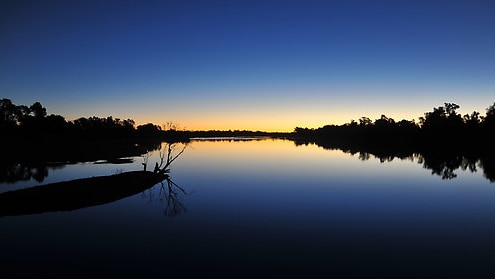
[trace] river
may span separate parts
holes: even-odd
[[[495,255],[495,184],[484,177],[482,171],[456,170],[456,176],[446,180],[424,168],[419,158],[394,159],[384,162],[372,156],[345,153],[339,150],[327,150],[315,145],[296,145],[290,140],[259,139],[255,140],[192,140],[181,156],[172,164],[170,178],[173,183],[158,184],[142,193],[110,203],[67,212],[52,212],[34,215],[0,217],[0,276],[68,278],[152,278],[189,275],[240,278],[284,276],[306,277],[367,278],[372,276],[396,278],[489,278],[495,275],[495,265],[491,262]],[[41,183],[33,179],[0,184],[0,192],[53,182],[143,169],[144,155],[116,162],[87,162],[47,167]],[[149,153],[148,168],[159,161],[159,150]]]

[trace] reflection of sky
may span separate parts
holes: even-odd
[[[285,268],[296,267],[313,271],[347,264],[355,270],[365,267],[375,271],[380,268],[404,268],[410,274],[422,269],[427,274],[449,270],[471,274],[489,269],[495,243],[495,201],[495,188],[478,173],[473,175],[460,171],[457,179],[447,181],[431,174],[416,162],[400,161],[381,163],[377,160],[362,161],[340,151],[330,151],[314,146],[296,146],[290,141],[267,141],[241,142],[192,142],[185,152],[172,166],[171,178],[190,194],[178,196],[188,210],[173,218],[164,217],[166,202],[156,187],[144,193],[110,204],[69,212],[0,219],[1,236],[10,240],[0,252],[9,251],[7,262],[33,256],[45,266],[61,266],[70,270],[116,270],[124,275],[151,275],[187,272],[192,267],[200,269],[240,265],[244,271],[254,267],[281,265]],[[132,165],[76,165],[59,170],[74,175],[86,176],[112,172],[114,168],[141,169],[139,157]],[[49,258],[43,257],[43,248],[55,253]],[[163,271],[163,262],[172,265],[175,269]],[[148,160],[152,166],[157,159],[157,152]],[[122,263],[130,259],[133,263],[123,268]]]
[[[437,221],[443,224],[458,223],[451,218],[461,213],[468,215],[479,210],[485,214],[485,206],[492,207],[492,198],[483,194],[491,190],[489,183],[479,174],[471,175],[459,170],[459,177],[450,181],[441,180],[439,176],[433,176],[416,162],[400,161],[381,163],[377,160],[361,161],[339,151],[329,151],[313,146],[295,147],[292,142],[266,141],[260,142],[220,143],[193,142],[190,157],[181,163],[175,176],[182,183],[189,185],[201,196],[207,196],[202,212],[212,212],[213,216],[233,217],[266,216],[277,219],[277,223],[285,220],[290,224],[293,217],[304,223],[321,222],[334,218],[340,219],[345,216],[351,226],[362,226],[364,222],[372,222],[365,226],[389,226],[389,221],[393,220],[410,229],[424,221],[430,225]]]
[[[416,160],[404,159],[405,160],[395,159],[391,162],[380,163],[380,161],[371,156],[370,160],[364,161],[359,159],[359,154],[350,155],[338,150],[326,150],[313,145],[296,147],[292,141],[268,140],[260,141],[220,142],[194,141],[190,144],[189,153],[183,156],[194,156],[189,160],[177,161],[182,170],[191,170],[195,173],[207,174],[213,172],[221,172],[221,177],[243,176],[252,173],[264,179],[279,179],[283,180],[296,179],[312,181],[330,181],[334,180],[357,181],[362,180],[372,182],[376,179],[384,184],[430,180],[429,171],[424,169]],[[458,170],[459,177],[453,182],[474,177],[468,172]],[[475,173],[474,178],[481,175]]]
[[[39,100],[53,113],[65,115],[68,119],[93,115],[135,119],[138,123],[175,121],[189,129],[214,129],[291,130],[296,126],[315,127],[330,123],[340,124],[366,115],[375,120],[384,114],[395,119],[412,119],[446,102],[459,103],[464,114],[476,110],[481,112],[493,102],[494,52],[494,4],[490,1],[339,1],[216,1],[212,3],[201,1],[69,1],[36,1],[27,5],[21,1],[4,1],[0,12],[1,24],[0,35],[5,43],[0,45],[0,93],[18,104],[30,104]]]

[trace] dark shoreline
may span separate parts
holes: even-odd
[[[414,137],[406,141],[392,141],[387,138],[370,140],[364,134],[362,137],[344,138],[338,135],[332,136],[302,136],[295,133],[286,133],[269,136],[263,135],[231,137],[216,137],[212,136],[199,138],[199,140],[226,141],[239,141],[269,139],[278,139],[292,141],[296,146],[313,144],[327,150],[339,150],[352,155],[357,153],[362,160],[367,160],[374,156],[382,162],[398,159],[415,158],[419,160],[425,169],[431,170],[432,174],[437,175],[444,179],[452,179],[456,177],[456,170],[482,171],[484,177],[491,182],[495,182],[495,145],[481,142],[465,146],[461,148],[452,142],[428,142]],[[122,162],[124,158],[135,157],[160,148],[162,142],[158,140],[139,141],[127,140],[80,141],[59,142],[41,141],[34,142],[24,141],[17,142],[14,146],[2,146],[2,149],[6,149],[0,162],[0,182],[13,183],[20,180],[28,180],[32,178],[41,183],[48,174],[48,167],[56,167],[79,162]],[[186,142],[197,140],[197,138],[187,138]]]
[[[60,211],[70,211],[87,207],[109,203],[117,200],[137,194],[155,185],[168,178],[169,175],[150,172],[140,171],[133,171],[107,176],[101,176],[54,183],[1,193],[0,196],[0,217],[5,216],[12,216]]]

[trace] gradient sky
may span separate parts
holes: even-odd
[[[495,100],[495,0],[440,1],[433,0],[389,1],[187,1],[91,1],[37,1],[4,1],[0,2],[0,97],[10,99],[17,104],[31,104],[38,100],[47,108],[49,113],[60,114],[71,120],[83,116],[110,116],[134,119],[138,124],[174,122],[187,129],[236,129],[292,131],[294,127],[318,127],[328,124],[342,124],[364,116],[375,119],[384,114],[397,120],[416,118],[446,102],[458,103],[462,114],[475,110],[483,113]]]

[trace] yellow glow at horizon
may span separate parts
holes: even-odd
[[[340,150],[326,150],[322,153],[322,148],[315,145],[301,145],[296,147],[294,142],[289,140],[273,139],[265,139],[261,140],[224,140],[220,141],[202,140],[193,140],[188,146],[194,150],[196,156],[210,159],[220,156],[219,152],[228,155],[223,157],[236,162],[240,157],[243,160],[252,159],[253,163],[262,158],[280,158],[282,156],[286,159],[290,160],[302,157],[306,157],[313,162],[319,160],[318,157],[322,160],[329,157],[338,158],[342,160],[350,160],[351,156]],[[294,149],[287,147],[294,147]]]
[[[77,109],[53,111],[53,113],[64,115],[68,121],[84,116],[93,116],[106,117],[111,115],[115,118],[126,119],[133,119],[137,125],[151,123],[161,126],[169,122],[177,124],[179,129],[190,130],[243,130],[277,132],[292,132],[295,127],[317,128],[327,125],[340,125],[351,122],[351,120],[359,121],[360,117],[368,117],[373,121],[380,118],[382,114],[397,121],[404,120],[416,120],[434,108],[440,106],[445,102],[453,102],[460,105],[459,114],[471,113],[474,109],[483,115],[490,102],[472,101],[468,102],[459,96],[466,96],[465,92],[444,92],[434,99],[422,98],[420,94],[429,90],[402,90],[402,94],[381,93],[377,90],[368,89],[367,95],[359,95],[359,90],[326,90],[322,89],[314,92],[309,90],[305,93],[279,90],[274,92],[266,92],[266,98],[258,99],[248,92],[242,95],[237,94],[207,97],[201,95],[198,99],[189,97],[182,99],[179,95],[165,99],[157,98],[152,101],[148,99],[114,102],[110,104],[105,102],[99,103],[82,104]],[[362,87],[357,89],[365,91]],[[479,103],[481,107],[475,107]]]
[[[316,111],[310,114],[301,112],[273,113],[244,114],[234,115],[220,115],[210,114],[206,115],[196,114],[179,115],[173,116],[149,115],[134,118],[137,125],[149,123],[153,123],[161,126],[169,122],[177,124],[179,129],[190,130],[245,130],[256,131],[279,132],[292,132],[295,127],[312,128],[318,128],[327,125],[340,125],[351,122],[351,120],[359,121],[360,117],[368,117],[373,120],[379,119],[382,114],[397,121],[404,120],[413,120],[417,121],[421,114],[408,113],[399,111],[386,113],[375,111],[364,112],[360,114],[355,112],[333,111],[326,112]]]
[[[373,121],[380,118],[382,114],[397,121],[404,119],[417,121],[419,117],[423,116],[423,113],[431,109],[427,109],[422,112],[414,112],[397,109],[383,110],[385,109],[349,110],[346,106],[339,109],[331,108],[327,110],[321,109],[311,109],[303,108],[299,109],[289,108],[276,110],[229,111],[211,111],[213,112],[191,110],[185,111],[156,112],[156,110],[138,111],[121,112],[108,110],[106,114],[91,113],[85,116],[93,115],[101,117],[106,117],[111,115],[115,118],[126,119],[133,119],[137,125],[152,123],[163,127],[167,123],[171,122],[177,125],[179,130],[242,130],[276,132],[292,132],[296,127],[311,128],[318,128],[327,125],[340,125],[351,122],[351,120],[359,121],[360,117],[368,117]],[[73,120],[82,116],[75,116],[66,120]]]

